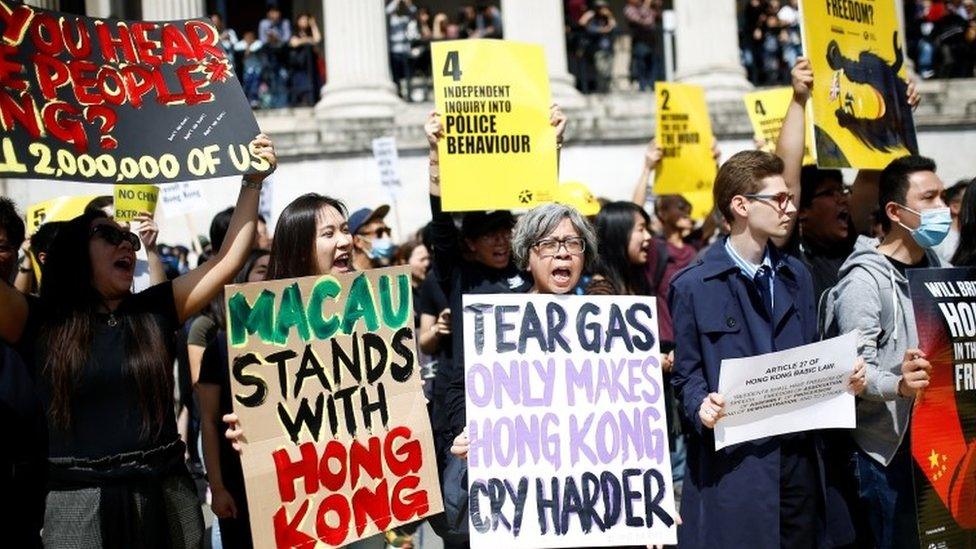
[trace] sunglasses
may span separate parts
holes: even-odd
[[[756,194],[754,193],[741,195],[748,199],[770,200],[780,208],[778,209],[785,211],[791,203],[795,203],[795,197],[793,193],[785,192],[781,192],[773,194]]]
[[[132,247],[135,252],[141,249],[141,243],[138,236],[129,231],[120,229],[114,226],[106,224],[100,224],[91,229],[90,238],[99,237],[111,245],[116,246],[120,245],[123,241],[127,241]]]

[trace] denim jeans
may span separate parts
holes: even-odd
[[[859,542],[865,540],[873,540],[873,545],[880,549],[901,548],[919,548],[919,543],[913,475],[914,466],[907,435],[889,466],[882,465],[858,449],[853,456],[854,473],[858,481],[858,494],[860,506],[867,523],[855,524]]]

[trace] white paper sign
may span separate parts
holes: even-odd
[[[856,332],[852,331],[844,335],[791,349],[752,357],[722,360],[719,390],[726,402],[726,415],[715,424],[715,448],[719,449],[730,445],[775,435],[819,429],[836,428],[852,428],[856,427],[855,398],[847,389],[848,379],[853,370],[856,359]]]
[[[160,193],[157,208],[162,210],[164,217],[168,218],[196,212],[208,208],[207,203],[203,196],[202,188],[194,182],[180,182],[160,185]]]
[[[386,188],[391,195],[395,197],[399,195],[402,186],[399,174],[398,165],[398,153],[395,138],[391,136],[377,138],[372,140],[372,145],[374,157],[379,171],[381,185]]]
[[[473,549],[627,546],[676,543],[676,513],[672,483],[655,301],[650,297],[570,296],[506,294],[464,296],[466,416],[470,446],[468,461],[470,536]]]

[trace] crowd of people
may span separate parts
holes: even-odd
[[[681,515],[680,547],[834,547],[857,542],[862,547],[918,547],[909,428],[914,397],[927,386],[931,366],[919,347],[905,275],[908,268],[976,265],[976,180],[944,188],[932,159],[911,155],[894,160],[882,171],[861,170],[851,183],[839,171],[803,166],[804,112],[812,81],[811,65],[801,57],[791,73],[793,97],[775,153],[741,151],[721,163],[713,188],[715,209],[696,225],[689,201],[678,195],[656,195],[650,183],[663,155],[653,140],[635,167],[640,173],[630,201],[598,200],[576,188],[521,215],[499,210],[452,215],[442,210],[438,145],[444,134],[439,115],[431,112],[424,127],[429,143],[430,224],[395,246],[385,204],[348,212],[341,198],[312,192],[298,197],[281,211],[271,237],[257,211],[264,173],[245,177],[235,206],[216,214],[210,227],[209,252],[194,262],[190,248],[159,250],[156,223],[147,211],[130,225],[114,222],[111,197],[94,200],[82,216],[59,224],[47,223],[27,240],[23,220],[10,200],[0,198],[0,423],[11,441],[0,450],[0,483],[19,495],[17,505],[0,518],[5,540],[22,547],[201,547],[204,532],[199,493],[186,463],[197,461],[206,475],[206,497],[216,517],[213,546],[251,548],[247,501],[238,451],[243,430],[232,413],[222,289],[225,284],[360,271],[396,264],[411,266],[416,327],[446,508],[455,510],[429,520],[448,548],[468,546],[464,473],[468,442],[465,423],[463,295],[484,292],[656,296],[663,365],[668,386],[670,448]],[[722,359],[782,350],[857,329],[859,360],[850,366],[850,390],[859,396],[855,430],[790,434],[715,451],[712,430],[722,418],[726,400],[717,392]],[[274,167],[274,145],[262,134],[250,146]],[[549,115],[560,145],[567,120],[556,105]],[[411,527],[385,534],[395,546],[410,546]],[[910,87],[908,101],[916,106],[919,96]],[[402,13],[405,0],[389,12]]]
[[[904,5],[906,23],[905,28],[908,54],[914,62],[916,70],[922,78],[973,78],[976,65],[976,3],[972,0],[905,0]]]
[[[226,27],[220,14],[213,14],[209,17],[219,33],[219,44],[233,62],[234,67],[251,107],[256,109],[275,108],[290,106],[312,106],[318,101],[325,78],[325,66],[323,52],[323,37],[315,17],[310,14],[298,14],[293,23],[282,15],[281,9],[272,4],[256,30],[245,30],[239,38],[236,30]]]

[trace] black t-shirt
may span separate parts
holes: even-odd
[[[167,406],[161,429],[152,428],[150,436],[144,438],[141,433],[143,417],[135,381],[128,375],[126,366],[127,346],[131,343],[126,319],[136,315],[144,315],[157,325],[163,337],[167,375],[171,375],[175,348],[174,335],[179,326],[171,282],[165,282],[125,298],[113,314],[118,323],[112,327],[109,314],[96,314],[89,358],[75,387],[71,402],[71,426],[66,430],[49,424],[49,457],[72,457],[93,459],[117,454],[150,449],[178,439],[173,406]],[[26,327],[18,345],[18,350],[36,380],[40,399],[46,413],[51,410],[52,394],[50,381],[41,371],[47,359],[47,348],[40,336],[44,328],[52,319],[52,314],[39,300],[31,299]]]
[[[218,331],[206,348],[202,358],[200,375],[198,382],[202,384],[215,385],[219,387],[219,418],[233,411],[225,331]],[[221,469],[221,474],[224,485],[237,501],[241,501],[240,497],[244,494],[244,484],[242,468],[239,456],[230,443],[225,437],[219,436],[219,461]],[[222,423],[218,420],[218,433],[222,433],[224,429]]]
[[[419,297],[417,301],[416,308],[419,315],[427,314],[437,318],[443,310],[449,308],[449,303],[435,272],[431,271],[424,280],[419,289]],[[440,338],[439,350],[435,357],[438,361],[451,359],[453,342],[452,335],[447,335]]]
[[[916,264],[909,264],[901,262],[889,256],[885,256],[888,260],[902,276],[908,277],[906,273],[907,269],[928,268],[930,265],[928,254],[925,254],[920,262]]]

